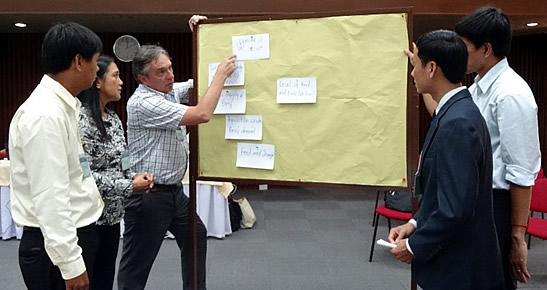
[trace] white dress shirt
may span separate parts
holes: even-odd
[[[92,176],[84,178],[79,158],[83,151],[78,132],[78,116],[81,103],[60,84],[45,74],[40,83],[25,102],[19,107],[10,124],[9,143],[11,167],[11,208],[14,221],[20,226],[39,227],[44,237],[45,249],[53,263],[58,266],[65,280],[74,278],[82,274],[86,269],[81,253],[82,249],[78,246],[76,229],[95,223],[102,213],[103,203]]]
[[[474,83],[469,89],[473,99],[487,123],[491,139],[493,155],[493,189],[509,189],[509,182],[521,186],[532,186],[541,166],[541,156],[539,146],[537,108],[533,94],[527,83],[509,66],[506,57],[488,71],[482,78],[477,76]]]

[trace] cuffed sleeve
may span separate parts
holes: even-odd
[[[538,130],[537,108],[534,102],[525,102],[527,97],[522,95],[507,95],[500,98],[498,102],[497,111],[500,139],[501,160],[506,166],[505,180],[520,186],[532,186],[540,167],[540,156]]]

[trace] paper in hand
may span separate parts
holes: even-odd
[[[382,239],[378,239],[376,243],[381,246],[387,247],[390,248],[395,248],[396,246],[397,245],[386,241]]]

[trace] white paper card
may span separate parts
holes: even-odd
[[[316,103],[317,99],[316,78],[282,78],[277,80],[277,103]]]
[[[262,115],[226,115],[225,139],[253,140],[262,140]]]
[[[245,114],[246,108],[246,89],[226,89],[221,91],[220,98],[215,109],[214,114]]]
[[[238,143],[237,150],[237,156],[236,167],[240,167],[260,169],[267,169],[272,170],[274,169],[275,151],[275,146],[268,144]]]
[[[269,34],[257,34],[255,35],[233,36],[232,39],[233,52],[236,56],[237,60],[270,59]]]
[[[224,86],[240,86],[244,85],[244,62],[242,61],[236,61],[235,64],[236,65],[236,69],[226,80],[224,84]],[[209,63],[209,71],[208,86],[210,86],[217,69],[220,63]]]
[[[396,246],[397,245],[386,241],[382,239],[378,239],[376,243],[381,246],[383,246],[389,248],[395,248]]]

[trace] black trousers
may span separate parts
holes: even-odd
[[[53,264],[44,247],[44,238],[39,228],[34,228],[24,227],[23,233],[19,248],[19,264],[26,287],[30,290],[50,290],[54,289],[65,290],[66,288],[65,281],[62,277],[59,268]],[[77,230],[78,244],[82,249],[82,254],[90,282],[93,276],[93,266],[97,249],[95,225],[90,225]]]
[[[183,285],[183,289],[191,289],[190,280],[191,274],[190,251],[189,243],[190,239],[189,232],[189,200],[184,193],[182,185],[160,185],[156,184],[150,193],[131,196],[125,200],[125,228],[122,255],[118,275],[118,290],[133,290],[144,289],[153,263],[158,253],[167,229],[174,235],[178,246],[181,252],[181,262]],[[206,229],[198,216],[197,229],[197,252],[198,289],[202,290],[206,289],[206,254],[207,250]]]
[[[118,223],[114,225],[96,225],[98,249],[93,271],[94,273],[90,286],[90,290],[104,290],[113,289],[113,283],[115,274],[116,262],[120,237],[120,224]]]
[[[504,289],[511,290],[516,289],[517,285],[516,278],[513,277],[509,260],[509,255],[512,244],[512,239],[511,234],[512,230],[511,225],[511,214],[512,210],[511,203],[511,195],[509,190],[503,190],[493,189],[493,199],[494,219],[498,237],[498,241],[502,257],[502,263],[504,275]]]

